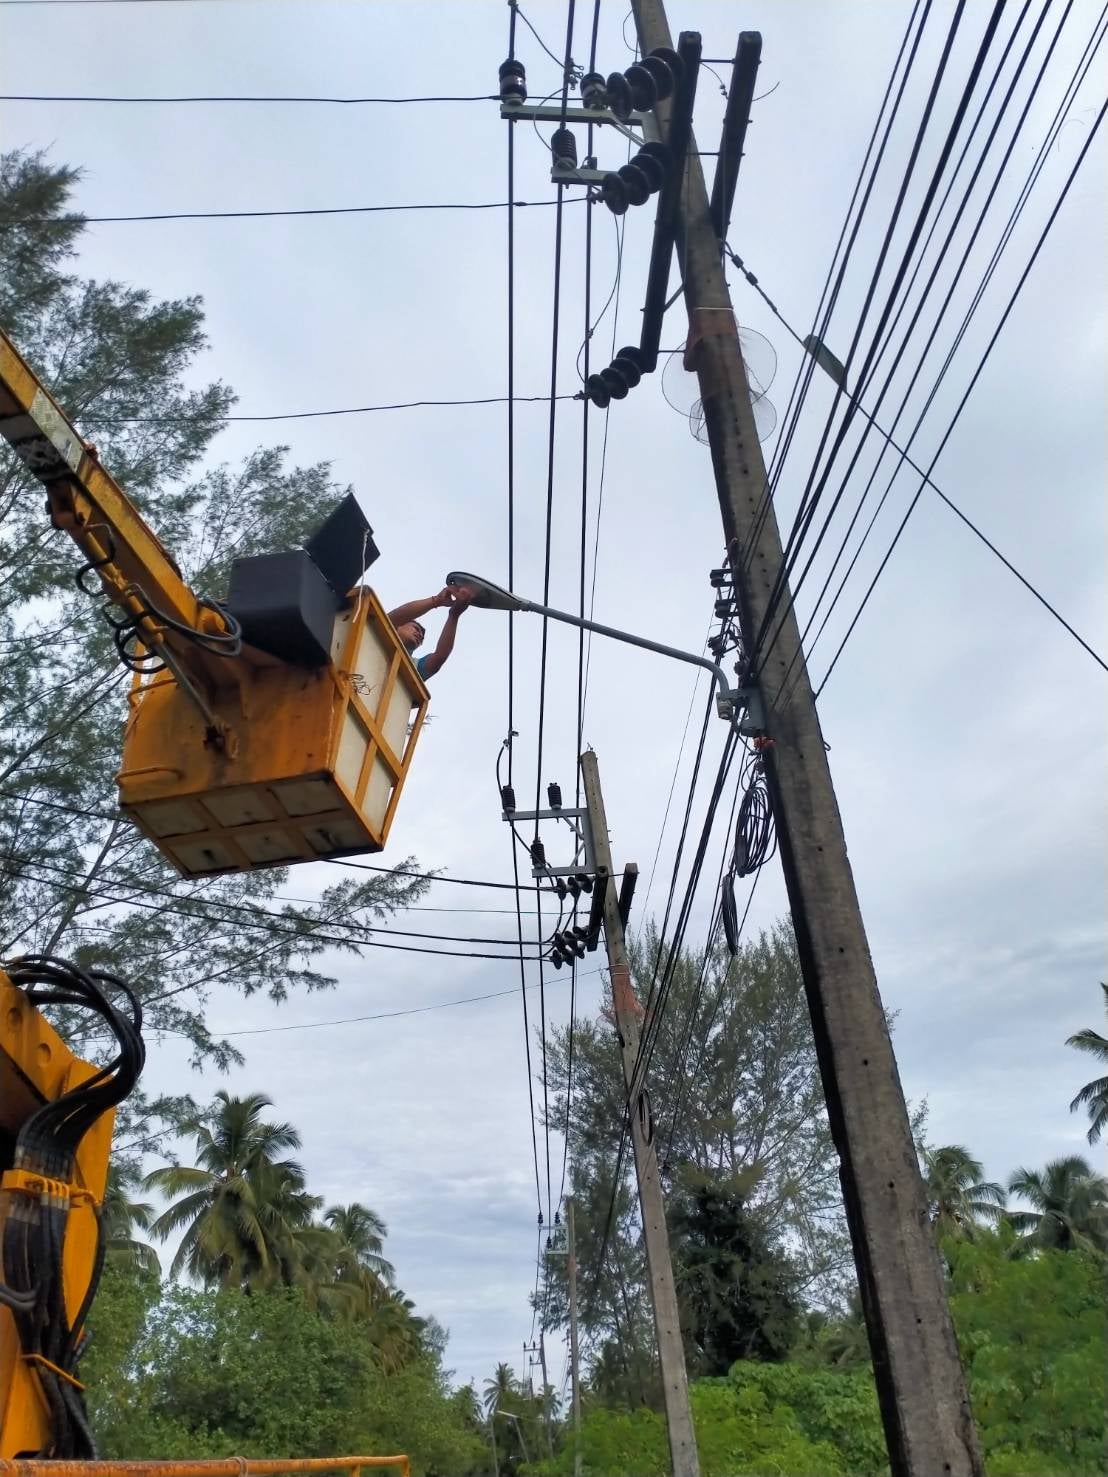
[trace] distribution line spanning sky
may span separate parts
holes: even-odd
[[[1076,1070],[1062,1043],[1095,1012],[1099,941],[1094,925],[1102,673],[938,502],[922,500],[820,703],[853,862],[908,1095],[928,1099],[935,1142],[967,1142],[993,1177],[1080,1145],[1081,1124],[1066,1115]],[[384,553],[374,571],[386,603],[435,590],[449,567],[506,577],[504,406],[428,403],[504,397],[506,210],[488,210],[90,224],[78,268],[173,296],[204,295],[211,348],[200,374],[232,383],[251,415],[409,404],[406,412],[229,425],[215,451],[229,460],[278,435],[302,464],[327,457],[356,486]],[[382,1212],[406,1290],[452,1329],[449,1359],[462,1378],[481,1377],[518,1347],[534,1266],[534,1174],[518,1000],[503,965],[459,958],[444,966],[384,954],[336,965],[343,987],[328,1003],[212,1000],[212,1020],[243,1035],[248,1061],[225,1085],[237,1092],[278,1081],[277,1110],[302,1129],[311,1184],[332,1200],[364,1199]],[[506,139],[495,102],[383,107],[208,106],[140,108],[3,101],[4,137],[85,169],[76,204],[88,216],[332,209],[338,203],[503,201]],[[504,52],[506,7],[408,6],[312,4],[313,49],[302,47],[305,4],[6,6],[3,93],[445,95],[491,94]],[[1106,333],[1093,219],[1105,154],[1099,140],[935,472],[939,483],[1086,636],[1103,629],[1100,394]],[[731,12],[714,5],[671,4],[671,25],[702,30],[708,57],[729,55],[738,23],[765,36],[759,88],[779,84],[754,110],[730,240],[790,323],[808,328],[910,6],[859,9],[845,4]],[[695,650],[702,645],[721,539],[707,453],[661,397],[656,376],[592,426],[591,505],[606,457],[596,588],[597,618]],[[467,614],[455,659],[435,683],[434,712],[397,820],[397,852],[465,876],[512,881],[493,774],[506,723],[504,617]],[[693,684],[682,668],[594,643],[583,734],[599,752],[616,862],[653,857]],[[545,580],[553,209],[515,211],[516,387],[515,440],[515,585],[538,598]],[[1083,92],[1073,103],[1026,217],[914,455],[926,466],[1094,120],[1100,99]],[[580,408],[559,404],[552,478],[550,601],[574,609],[579,595]],[[574,791],[578,643],[573,634],[550,631],[542,776]],[[584,329],[584,208],[565,211],[558,386],[571,396]],[[533,784],[541,627],[515,621],[520,796]],[[783,526],[792,522],[834,388],[815,379],[776,495]],[[1042,97],[1028,115],[1022,179],[1098,11],[1075,3]],[[832,656],[916,486],[899,480],[826,639]],[[804,362],[770,310],[735,276],[742,323],[772,340],[781,366],[769,394],[786,426],[790,384]],[[617,341],[636,340],[651,222],[647,211],[627,217]],[[544,147],[532,128],[516,128],[516,193],[530,202],[551,198]],[[953,5],[936,3],[903,118],[918,119]],[[615,281],[615,231],[594,211],[593,317]],[[651,906],[668,882],[694,745],[686,745]],[[517,38],[534,97],[559,89],[558,69],[524,31]],[[599,70],[626,66],[621,7],[602,6]],[[150,1053],[158,1083],[203,1092],[172,1042]],[[864,282],[846,278],[827,343],[844,354]],[[695,120],[701,149],[714,149],[723,103],[705,77]],[[565,5],[524,7],[556,54],[565,40]],[[784,911],[774,868],[759,882],[748,929]],[[687,936],[700,943],[711,924],[715,848]],[[939,103],[949,119],[973,49],[968,34]],[[692,826],[698,827],[723,738],[712,729]],[[897,175],[891,169],[866,213],[874,231],[890,214]],[[299,1035],[282,1028],[327,1017],[393,1017]],[[336,1126],[330,1082],[351,1083],[351,1112]],[[579,4],[574,59],[586,57],[592,6]],[[578,1010],[595,1012],[600,977],[581,977]],[[418,18],[419,75],[398,73],[395,58],[407,56]],[[567,1019],[565,986],[545,998],[549,1024]],[[623,162],[624,144],[597,137],[605,161]],[[872,263],[880,240],[864,232],[856,259]],[[614,305],[593,340],[604,363]],[[1051,762],[1050,814],[1035,800]],[[324,885],[305,870],[291,892]],[[1066,763],[1054,763],[1062,714]],[[464,1009],[423,1009],[485,995]]]

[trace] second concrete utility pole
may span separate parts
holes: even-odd
[[[628,1104],[651,1296],[654,1313],[673,1477],[698,1477],[699,1471],[671,1254],[656,1152],[641,1120],[641,1090],[637,1101]],[[603,918],[616,1024],[620,1040],[625,1092],[632,1093],[638,1061],[641,1009],[632,984],[613,870],[609,839],[596,755],[591,749],[581,756],[581,773],[597,868],[605,888]]]

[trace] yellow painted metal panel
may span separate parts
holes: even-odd
[[[238,744],[221,748],[206,742],[205,721],[176,684],[159,679],[133,688],[119,780],[120,804],[183,875],[203,875],[318,857],[381,850],[386,842],[427,706],[427,691],[374,593],[366,588],[336,622],[335,659],[326,669],[303,669],[280,663],[246,670],[240,687],[213,694],[212,706],[221,721],[238,736]],[[365,670],[384,673],[374,693],[356,666],[366,642],[374,655]]]

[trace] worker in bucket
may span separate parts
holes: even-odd
[[[419,675],[425,681],[438,673],[450,656],[454,648],[458,621],[474,597],[474,592],[466,587],[456,587],[447,585],[437,595],[409,602],[389,612],[389,617],[403,645],[413,657]],[[448,613],[434,651],[415,659],[414,654],[425,640],[426,632],[420,618],[436,608],[446,608]]]

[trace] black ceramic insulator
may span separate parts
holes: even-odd
[[[620,167],[617,173],[626,186],[628,200],[631,205],[638,206],[645,204],[651,192],[650,184],[647,175],[637,167],[635,163],[631,162]]]
[[[516,797],[513,787],[509,785],[503,785],[500,792],[503,810],[507,812],[514,812],[516,808]]]
[[[555,782],[551,782],[548,786],[547,790],[549,806],[553,809],[561,809],[563,803],[560,785]]]
[[[714,569],[710,571],[710,582],[713,588],[721,588],[727,581],[729,577],[729,571],[725,569],[722,568],[718,569]]]
[[[553,134],[550,145],[553,158],[556,163],[563,164],[576,168],[577,164],[577,146],[575,136],[570,128],[560,127]]]
[[[552,951],[550,958],[550,961],[556,970],[560,969],[564,962],[561,954]]]
[[[579,873],[577,877],[583,891],[588,894],[593,893],[593,880],[587,873]]]
[[[599,374],[591,374],[586,381],[585,391],[590,401],[599,409],[604,409],[608,407],[611,397],[604,382]]]
[[[671,48],[665,47],[657,47],[652,50],[649,56],[664,62],[669,69],[675,81],[682,76],[684,69],[684,64],[679,54]]]
[[[614,72],[608,76],[606,85],[609,107],[616,117],[625,120],[629,117],[634,108],[631,87],[623,73]]]
[[[647,153],[643,150],[639,152],[632,162],[637,171],[641,174],[646,181],[650,193],[654,193],[660,190],[667,173],[667,162],[660,161],[655,155]]]
[[[601,372],[600,377],[612,399],[621,400],[627,396],[630,387],[620,372],[612,367]]]
[[[602,74],[595,72],[591,72],[584,75],[581,80],[580,89],[583,105],[588,108],[604,108],[607,103],[607,97],[604,78]]]
[[[499,70],[500,96],[502,102],[523,103],[527,97],[526,76],[524,66],[518,60],[508,59],[501,64]]]
[[[629,198],[628,188],[619,174],[613,172],[605,175],[601,183],[600,190],[601,198],[613,214],[618,215],[624,214],[628,208]]]
[[[537,868],[546,868],[546,860],[544,846],[540,839],[535,839],[531,844],[530,849],[530,853],[533,866]]]
[[[619,354],[612,362],[611,369],[621,376],[628,388],[634,388],[641,380],[641,370],[637,362]]]
[[[653,109],[658,99],[658,89],[652,72],[637,63],[626,69],[625,78],[630,88],[633,105],[636,110],[645,111]]]
[[[733,603],[732,599],[728,598],[725,598],[715,601],[715,615],[717,619],[724,619],[730,615]]]
[[[675,77],[673,72],[665,60],[654,52],[642,59],[638,66],[649,73],[654,82],[658,100],[665,100],[674,93]]]

